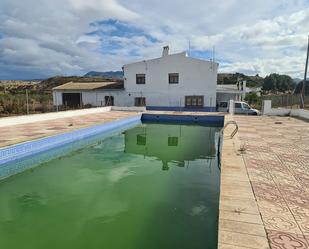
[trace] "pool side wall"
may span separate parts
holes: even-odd
[[[224,123],[224,116],[216,115],[182,115],[162,114],[150,114],[144,113],[142,116],[142,121],[145,122],[154,122],[171,123],[192,124],[207,124],[208,126],[223,127]]]
[[[206,106],[207,107],[193,108],[182,107],[174,106],[146,106],[146,110],[161,111],[174,111],[193,112],[191,111],[200,112],[216,112],[216,107]]]

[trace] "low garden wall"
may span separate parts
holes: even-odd
[[[276,116],[290,116],[303,118],[309,120],[309,110],[301,109],[280,108],[272,108],[271,100],[264,100],[263,103],[263,115]]]

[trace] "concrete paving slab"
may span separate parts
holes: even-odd
[[[265,117],[227,116],[226,120],[235,120],[239,126],[239,131],[233,142],[225,139],[229,146],[222,147],[229,153],[222,153],[223,158],[221,167],[223,172],[233,159],[239,164],[239,146],[244,147],[241,154],[258,209],[256,216],[260,216],[271,248],[295,249],[300,248],[308,249],[309,231],[309,123],[303,120],[287,117]],[[249,242],[252,237],[237,234],[242,231],[237,223],[222,223],[222,219],[230,219],[235,218],[236,222],[250,222],[250,217],[244,217],[242,212],[238,218],[235,211],[226,212],[224,209],[237,206],[236,202],[226,201],[226,197],[221,195],[219,233],[219,248],[227,248],[225,244],[252,248]],[[226,185],[235,186],[237,179],[237,174],[228,168],[221,178],[221,194],[233,198],[248,197],[248,190],[242,191],[232,191],[227,189]],[[242,181],[237,188],[246,188],[243,171],[239,171],[239,177]],[[233,232],[226,235],[226,227]],[[248,203],[244,204],[244,208],[249,208]],[[230,243],[226,241],[231,239],[234,243]],[[251,207],[250,212],[255,210]]]

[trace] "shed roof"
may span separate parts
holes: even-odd
[[[124,85],[123,82],[69,82],[64,84],[53,88],[52,90],[93,90],[104,89],[108,90],[113,89],[124,89]]]

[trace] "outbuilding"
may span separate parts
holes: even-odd
[[[72,108],[76,108],[89,105],[90,106],[105,106],[122,105],[121,98],[118,97],[124,95],[124,87],[123,82],[70,82],[53,88],[53,96],[54,106],[64,106]]]

